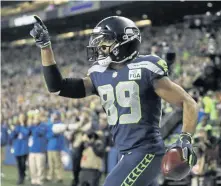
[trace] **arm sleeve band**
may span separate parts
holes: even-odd
[[[61,74],[56,64],[55,65],[47,66],[43,66],[43,72],[44,76],[49,92],[54,93],[61,96],[65,97],[76,98],[82,98],[86,96],[84,83],[83,80],[84,79],[76,78],[65,78],[63,79]]]

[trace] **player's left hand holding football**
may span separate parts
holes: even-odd
[[[184,133],[181,133],[178,140],[173,144],[172,145],[169,149],[179,147],[182,149],[183,159],[187,160],[190,166],[193,167],[197,162],[197,157],[193,149],[192,143],[192,139],[191,134],[183,132]]]

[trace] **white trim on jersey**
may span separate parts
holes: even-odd
[[[161,75],[164,75],[164,71],[156,65],[149,61],[141,61],[143,62],[133,63],[127,65],[129,69],[145,68],[153,72],[154,73]]]
[[[103,72],[108,68],[100,65],[95,65],[91,67],[88,71],[88,75],[89,75],[93,72]]]

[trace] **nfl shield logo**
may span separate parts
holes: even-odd
[[[116,78],[118,74],[117,72],[114,72],[112,76],[114,78]]]

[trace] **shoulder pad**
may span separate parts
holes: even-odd
[[[161,75],[164,75],[168,73],[168,67],[166,61],[165,61],[161,58],[159,56],[153,55],[147,55],[145,56],[141,56],[133,61],[132,63],[128,64],[128,68],[130,69],[141,68],[145,68],[149,70],[154,73]]]
[[[101,72],[101,73],[105,71],[107,68],[108,67],[104,67],[99,65],[94,65],[90,68],[89,69],[87,75],[89,75],[94,72]]]

